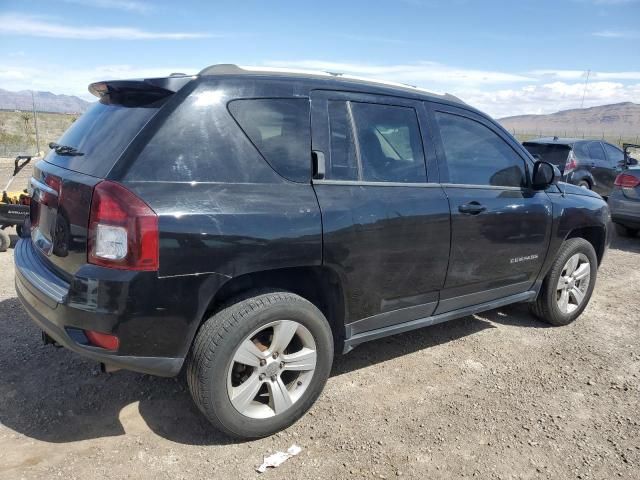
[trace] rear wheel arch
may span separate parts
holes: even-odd
[[[307,300],[317,307],[327,319],[331,327],[337,352],[339,342],[344,341],[345,331],[346,303],[342,283],[337,273],[326,267],[316,266],[286,268],[254,272],[245,274],[232,278],[223,284],[212,296],[201,320],[200,325],[213,314],[232,303],[248,297],[269,291],[285,291],[294,293]]]

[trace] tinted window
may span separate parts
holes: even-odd
[[[354,142],[349,114],[346,102],[340,101],[329,101],[328,106],[330,134],[330,162],[327,173],[327,178],[337,180],[357,180],[358,176],[358,169]]]
[[[590,158],[594,160],[602,161],[606,160],[604,152],[600,142],[592,142],[588,144],[588,150]]]
[[[567,145],[557,144],[543,144],[531,142],[524,142],[523,145],[532,155],[537,155],[540,159],[548,162],[560,167],[564,167],[571,147]]]
[[[436,116],[442,140],[449,172],[450,183],[462,184],[519,187],[526,184],[526,178],[523,159],[499,136],[489,128],[480,123],[468,118],[452,114],[437,112]]]
[[[310,107],[308,99],[251,99],[231,101],[228,106],[229,110],[237,122],[270,165],[279,173],[290,180],[302,182],[310,180],[311,168]]]
[[[607,143],[603,143],[604,148],[607,156],[610,163],[615,166],[623,164],[624,156],[623,151],[612,145]]]
[[[125,180],[192,182],[251,182],[258,178],[270,178],[276,175],[240,129],[227,110],[216,89],[203,83],[192,93],[171,113],[137,157],[127,173]]]
[[[590,155],[587,142],[579,142],[573,145],[573,150],[575,155],[577,159],[581,160],[586,161],[590,159]]]
[[[106,98],[94,104],[79,118],[75,121],[56,143],[73,147],[85,155],[79,156],[57,155],[54,150],[50,151],[46,158],[47,162],[72,170],[98,177],[105,177],[129,144],[142,128],[158,110],[158,107],[150,107],[146,106],[132,107],[106,103]]]
[[[411,108],[384,105],[360,103],[352,103],[351,105],[356,127],[362,171],[362,181],[416,182],[426,182],[426,172],[421,137],[415,110]]]

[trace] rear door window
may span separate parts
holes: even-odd
[[[130,106],[124,106],[120,104],[111,104],[106,98],[95,103],[79,118],[70,127],[56,143],[75,148],[79,155],[59,155],[52,149],[44,159],[48,162],[64,168],[97,177],[105,178],[111,169],[129,144],[145,125],[157,112],[159,108],[157,104]]]
[[[623,151],[616,147],[612,145],[607,143],[603,143],[604,148],[608,159],[610,164],[615,167],[616,166],[622,166],[624,159],[624,155]]]
[[[606,162],[606,158],[602,146],[600,142],[590,142],[587,147],[588,149],[589,155],[592,160]]]
[[[330,153],[329,164],[327,174],[327,179],[332,180],[348,180],[353,181],[358,179],[358,168],[355,145],[347,101],[329,101],[328,105],[330,136]]]
[[[409,107],[352,102],[351,107],[357,134],[363,181],[382,182],[426,183],[426,169],[421,135],[415,110]]]
[[[306,182],[310,180],[311,172],[310,104],[308,99],[296,98],[277,98],[273,99],[242,99],[229,102],[228,110],[254,145],[270,165],[281,175],[290,180],[298,182]]]

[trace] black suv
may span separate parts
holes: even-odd
[[[546,137],[523,142],[524,147],[535,157],[556,165],[560,169],[564,181],[588,189],[593,190],[606,198],[614,188],[614,181],[624,167],[624,153],[620,148],[607,142],[599,140],[589,140],[570,138]],[[632,164],[638,164],[635,160],[631,159]]]
[[[608,206],[595,192],[556,182],[559,172],[547,162],[536,162],[511,135],[487,116],[450,97],[429,94],[417,89],[338,76],[256,71],[221,65],[207,68],[197,75],[96,83],[89,88],[100,100],[75,122],[33,172],[30,222],[15,249],[16,291],[29,314],[45,333],[44,338],[103,363],[110,369],[123,368],[156,375],[175,376],[184,368],[195,403],[214,425],[231,435],[247,438],[265,436],[290,425],[309,409],[321,392],[331,369],[334,351],[345,352],[364,342],[518,302],[530,302],[534,315],[556,326],[571,323],[587,306],[610,235]]]

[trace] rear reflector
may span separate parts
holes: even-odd
[[[633,175],[623,173],[617,176],[615,180],[614,185],[624,188],[634,188],[640,185],[640,178]]]
[[[117,351],[119,347],[119,338],[114,335],[98,332],[89,330],[85,330],[86,337],[87,337],[91,345],[113,351]]]
[[[144,271],[154,271],[159,269],[158,217],[150,207],[133,193],[120,184],[109,181],[101,181],[94,189],[91,205],[88,244],[88,263],[118,269]]]

